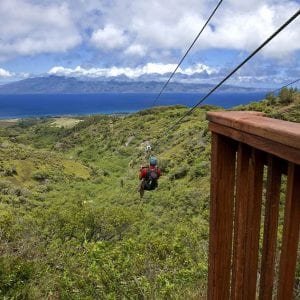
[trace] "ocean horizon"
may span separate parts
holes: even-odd
[[[112,114],[133,113],[142,110],[151,108],[157,93],[102,93],[100,94],[48,94],[0,95],[0,119],[28,118],[33,117],[73,116],[78,116],[100,114]],[[205,101],[202,105],[213,105],[222,107],[226,109],[239,105],[261,100],[265,97],[265,92],[253,92],[249,93],[218,93],[214,94]],[[157,102],[156,106],[184,105],[190,107],[197,103],[204,95],[203,93],[164,93]]]

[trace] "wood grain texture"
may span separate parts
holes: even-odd
[[[229,127],[215,123],[211,122],[209,124],[209,129],[214,132],[224,135],[233,139],[237,141],[242,142],[253,147],[274,155],[279,157],[285,160],[293,162],[300,165],[300,150],[293,147],[289,146],[261,137],[251,134]]]
[[[293,299],[293,292],[295,276],[295,272],[297,259],[297,249],[299,240],[300,220],[300,166],[289,162],[287,188],[283,234],[282,247],[281,251],[279,276],[278,297],[279,300],[286,300]]]
[[[235,215],[234,238],[233,263],[232,276],[232,291],[231,295],[232,299],[255,299],[256,293],[259,240],[261,212],[262,198],[262,191],[264,159],[263,155],[259,150],[253,149],[246,145],[241,143],[238,150],[237,167],[237,181],[236,194]]]
[[[249,191],[248,186],[249,182],[248,180],[249,168],[250,152],[250,148],[243,144],[239,144],[237,156],[236,195],[235,205],[234,226],[234,237],[232,267],[231,297],[231,299],[242,299],[243,293],[243,286],[245,271],[246,249],[247,225],[247,205],[249,194],[248,196]]]
[[[259,300],[271,300],[273,295],[273,287],[275,266],[277,235],[279,211],[279,207],[280,195],[282,163],[280,159],[270,155],[268,159],[268,169],[266,193],[265,213],[264,228],[263,245],[261,269],[260,282],[260,287]]]
[[[230,291],[231,254],[232,248],[233,216],[234,194],[235,168],[236,153],[235,148],[235,143],[228,138],[212,133],[212,143],[211,194],[210,217],[210,230],[209,253],[209,265],[208,288],[208,299],[212,300],[223,299],[229,299]]]
[[[248,213],[247,220],[247,229],[246,252],[246,261],[247,267],[245,270],[244,293],[244,299],[256,299],[257,272],[258,266],[259,244],[260,231],[261,215],[262,201],[263,179],[263,175],[264,163],[263,156],[262,152],[256,149],[252,149],[251,156],[249,164],[249,178],[248,176],[249,183],[248,187],[249,191]]]
[[[298,123],[289,122],[265,117],[256,113],[247,112],[231,111],[225,112],[211,112],[207,113],[207,119],[212,122],[239,130],[240,131],[261,137],[262,138],[289,146],[293,147],[299,150],[300,148],[300,124]]]

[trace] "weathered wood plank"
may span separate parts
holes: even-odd
[[[226,112],[211,112],[207,113],[207,119],[212,122],[230,127],[251,134],[279,143],[293,147],[299,150],[300,148],[300,123],[289,122],[261,116],[248,112],[228,111]]]
[[[230,289],[231,256],[232,246],[233,218],[234,192],[235,170],[235,163],[236,157],[235,142],[223,136],[212,133],[212,145],[211,192],[210,221],[209,263],[208,290],[208,299],[229,299]]]
[[[238,152],[237,177],[236,202],[234,236],[234,245],[232,283],[232,299],[255,299],[256,293],[257,270],[258,262],[259,237],[261,213],[262,195],[262,182],[264,162],[264,156],[259,150],[253,149],[244,144],[240,144]]]
[[[247,222],[248,206],[249,191],[248,187],[249,183],[248,179],[249,169],[250,151],[250,147],[243,144],[239,144],[237,156],[236,195],[235,205],[234,226],[234,244],[233,248],[232,269],[231,295],[231,299],[242,299],[243,291],[243,285],[245,273],[246,253]]]
[[[246,257],[247,268],[245,270],[244,293],[244,299],[255,299],[256,295],[257,275],[258,264],[259,244],[260,231],[261,215],[262,201],[263,179],[264,160],[263,153],[256,149],[252,149],[249,168],[249,186],[248,184],[249,192],[248,212],[247,225]]]
[[[282,245],[280,261],[279,281],[278,292],[278,300],[288,300],[293,298],[293,292],[295,276],[295,272],[297,259],[297,249],[299,240],[300,226],[300,166],[289,162],[288,174],[287,191],[285,208],[285,212]]]
[[[218,123],[209,122],[209,129],[214,132],[224,135],[233,139],[240,142],[244,143],[253,147],[274,155],[297,164],[300,164],[300,150],[293,147],[289,146],[261,137],[237,130],[233,128],[217,124]]]
[[[273,287],[275,266],[277,235],[278,224],[279,208],[280,194],[282,162],[277,158],[273,156],[269,156],[268,161],[268,168],[266,197],[265,210],[264,231],[263,242],[262,261],[261,266],[260,287],[259,300],[271,300],[273,293]]]

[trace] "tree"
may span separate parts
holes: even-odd
[[[267,93],[266,96],[267,101],[268,100],[270,104],[274,105],[276,102],[276,98],[274,94],[272,93]]]
[[[289,89],[285,87],[286,88],[282,88],[279,94],[279,100],[281,104],[283,104],[287,105],[293,102],[294,91],[293,89]]]

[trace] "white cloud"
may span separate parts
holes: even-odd
[[[78,45],[81,41],[80,35],[76,28],[75,24],[73,23],[71,14],[67,5],[63,4],[51,5],[44,5],[31,3],[23,0],[0,0],[0,17],[2,26],[0,28],[0,57],[3,59],[14,57],[20,55],[32,55],[42,53],[64,52]]]
[[[2,68],[0,68],[0,78],[6,78],[14,76],[14,73],[12,73]]]
[[[201,0],[173,0],[171,6],[169,1],[152,0],[146,1],[116,0],[113,6],[102,4],[103,22],[124,30],[128,39],[132,45],[142,45],[145,52],[149,53],[158,49],[163,50],[185,50],[197,34],[211,12],[216,2]],[[247,1],[229,0],[222,4],[210,24],[205,30],[196,45],[196,49],[224,48],[250,51],[254,49],[299,9],[299,2],[291,0],[251,0]],[[299,19],[287,28],[263,51],[266,56],[280,58],[287,56],[300,49],[300,28]],[[130,53],[129,49],[125,49],[125,53]]]
[[[176,66],[175,64],[148,63],[148,64],[134,68],[126,67],[118,67],[114,66],[109,68],[96,68],[86,69],[79,66],[73,69],[71,68],[65,68],[61,66],[57,66],[52,68],[48,73],[49,75],[70,76],[81,77],[79,76],[88,77],[113,77],[123,75],[125,75],[130,78],[135,78],[139,77],[143,75],[156,74],[162,75],[167,74],[173,72]],[[208,74],[212,74],[216,72],[216,70],[205,65],[201,64],[196,65],[188,68],[179,68],[178,73],[185,75],[189,75],[197,74],[205,72]]]
[[[0,61],[24,55],[31,56],[42,53],[66,53],[83,42],[85,43],[84,51],[79,47],[68,57],[64,56],[57,64],[66,65],[71,62],[78,64],[92,64],[96,60],[97,64],[117,66],[122,65],[139,66],[135,68],[112,67],[107,69],[99,68],[52,69],[52,72],[68,73],[72,76],[106,76],[105,74],[125,74],[133,77],[137,74],[147,74],[152,67],[159,73],[167,69],[170,73],[176,65],[167,64],[177,62],[181,55],[188,47],[218,2],[214,0],[174,0],[170,1],[152,0],[116,0],[112,1],[106,0],[0,0],[0,18],[2,26],[0,28]],[[223,55],[223,49],[234,49],[243,52],[253,50],[272,33],[299,8],[299,0],[228,0],[223,2],[213,19],[202,35],[184,64],[184,72],[193,74],[197,68],[202,72],[203,64],[197,66],[201,52],[196,51],[204,49],[219,49]],[[263,52],[264,58],[276,58],[281,64],[295,54],[294,66],[299,67],[300,43],[300,17],[266,47]],[[221,68],[228,56],[224,55],[216,58]],[[209,74],[212,68],[204,70]],[[207,61],[215,61],[210,56]],[[206,58],[211,53],[206,52]],[[146,62],[156,62],[153,65]],[[197,56],[191,56],[197,52]],[[193,66],[188,67],[193,62]]]
[[[198,63],[198,64],[191,66],[185,69],[185,74],[188,75],[192,75],[196,73],[200,73],[205,72],[210,75],[217,72],[217,70],[206,65]]]
[[[134,80],[158,80],[165,81],[168,77],[170,73],[174,71],[176,64],[149,63],[136,67],[119,67],[115,66],[108,68],[84,68],[80,66],[73,68],[66,68],[62,66],[53,67],[48,73],[50,75],[64,76],[69,77],[92,78],[97,79],[114,77],[124,75]],[[227,83],[228,84],[243,86],[249,86],[274,87],[279,86],[296,79],[299,72],[291,73],[288,68],[281,69],[281,72],[276,72],[273,67],[270,71],[269,67],[257,62],[257,64],[252,65],[232,77]],[[198,63],[185,68],[180,68],[175,76],[174,81],[189,83],[217,83],[224,78],[229,71],[222,68],[216,69],[206,65]]]
[[[225,8],[220,18],[215,20],[215,30],[210,29],[204,32],[203,37],[203,47],[212,48],[212,47],[252,51],[269,37],[280,26],[294,13],[300,8],[296,3],[291,2],[283,4],[267,4],[268,1],[257,1],[258,5],[249,10],[243,10],[239,11],[233,6],[235,13],[231,12],[230,7]],[[299,20],[296,20],[294,24],[290,25],[273,40],[269,44],[264,50],[264,55],[271,57],[280,58],[288,55],[300,49],[300,44],[296,41],[300,40],[300,28]]]
[[[96,47],[100,49],[108,50],[113,49],[117,49],[121,48],[126,44],[127,40],[127,39],[123,31],[119,29],[112,25],[108,25],[103,28],[104,29],[99,29],[93,32],[92,36],[91,37],[91,43]]]
[[[134,55],[140,56],[144,56],[146,54],[146,50],[145,47],[139,44],[133,44],[131,45],[125,50],[125,54],[128,55],[129,55],[136,56]]]

